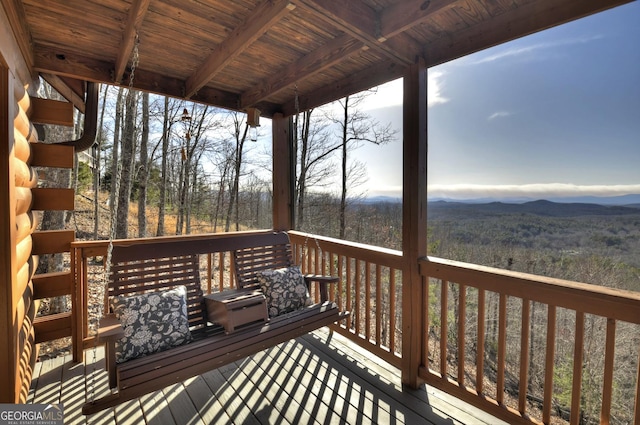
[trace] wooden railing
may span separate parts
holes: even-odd
[[[305,273],[339,276],[341,279],[332,292],[341,309],[351,311],[351,315],[345,322],[333,326],[334,330],[347,337],[397,367],[401,367],[402,332],[401,309],[402,269],[403,265],[401,252],[367,245],[293,231],[289,231],[289,235],[294,249],[294,255]]]
[[[628,417],[636,424],[640,424],[640,382],[638,369],[640,340],[640,294],[429,257],[420,261],[423,322],[419,335],[422,340],[422,367],[413,372],[424,381],[511,423],[550,423],[552,416],[559,416],[575,425],[586,421],[615,422]],[[295,261],[301,265],[303,272],[342,277],[329,293],[342,310],[351,311],[351,318],[332,328],[395,366],[402,368],[402,290],[403,258],[401,252],[292,231],[290,235]],[[104,241],[73,242],[76,268],[76,299],[81,300],[82,312],[77,315],[81,349],[94,346],[88,305],[92,305],[92,315],[105,283],[102,263],[91,260],[106,255],[108,243]],[[202,281],[205,292],[221,291],[234,286],[230,252],[202,253]],[[587,399],[597,385],[597,418],[584,406],[595,401]],[[620,381],[622,368],[633,368],[631,380]],[[218,235],[179,236],[186,241]],[[633,396],[621,400],[621,387]],[[154,239],[136,239],[129,243],[144,243]],[[619,409],[628,410],[621,416]]]
[[[342,276],[342,280],[331,289],[330,296],[341,308],[352,312],[351,317],[344,323],[334,326],[334,330],[345,335],[396,366],[400,367],[401,335],[401,310],[397,306],[401,305],[401,253],[393,251],[321,237],[315,237],[296,232],[290,232],[295,261],[299,263],[305,273]],[[102,259],[107,255],[108,241],[73,242],[73,249],[76,267],[76,298],[81,311],[77,316],[76,328],[80,330],[74,345],[80,356],[83,350],[95,346],[93,331],[99,308],[98,304],[103,298],[105,280]],[[203,290],[207,293],[225,290],[234,286],[230,252],[201,253]],[[193,236],[171,237],[166,239],[196,240],[217,235],[195,235]],[[127,244],[144,244],[158,239],[130,239]],[[319,300],[319,294],[316,287],[314,297]]]
[[[552,415],[559,416],[573,424],[589,422],[612,423],[640,423],[639,397],[640,293],[624,291],[428,257],[420,263],[425,295],[423,302],[425,323],[423,363],[418,375],[425,381],[512,423],[550,423]],[[599,407],[586,411],[589,393],[593,393],[595,384]],[[538,386],[532,385],[533,367],[542,380]],[[620,370],[634,368],[623,380]],[[542,358],[541,365],[536,364],[535,360]],[[599,410],[593,418],[593,410]]]

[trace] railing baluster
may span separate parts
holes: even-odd
[[[505,377],[506,355],[506,327],[507,319],[506,315],[507,311],[507,296],[501,293],[499,299],[499,317],[498,340],[498,355],[496,393],[496,401],[500,404],[504,404]]]
[[[446,378],[447,372],[447,342],[448,326],[447,322],[448,310],[448,282],[443,280],[441,282],[441,310],[440,315],[441,322],[440,355],[440,372],[443,379]]]
[[[371,277],[371,272],[370,268],[371,264],[367,261],[365,264],[365,327],[365,337],[367,341],[371,341]]]
[[[521,328],[520,366],[519,381],[519,392],[518,411],[524,415],[526,410],[527,390],[527,383],[529,363],[530,315],[530,300],[524,298],[522,301]]]
[[[553,383],[554,363],[555,349],[556,317],[556,306],[552,305],[548,305],[547,329],[546,344],[545,371],[544,391],[543,412],[543,423],[547,424],[550,422],[553,391]]]
[[[429,370],[429,332],[430,328],[429,289],[429,279],[422,276],[421,280],[423,287],[423,291],[422,308],[424,313],[423,318],[422,329],[423,333],[422,342],[422,354],[423,358],[422,364]]]
[[[640,351],[638,354],[638,360],[637,371],[636,382],[635,399],[634,412],[633,425],[640,425]]]
[[[346,286],[347,284],[346,293],[346,298],[347,310],[352,313],[347,317],[347,329],[351,330],[353,319],[354,313],[353,309],[352,290],[353,286],[352,273],[352,259],[349,257],[345,257],[346,265]]]
[[[338,281],[338,291],[337,300],[340,311],[344,310],[344,304],[343,295],[344,285],[342,276],[343,276],[343,255],[337,255],[337,274],[340,278]]]
[[[606,425],[610,422],[611,401],[612,397],[613,375],[615,351],[616,320],[609,318],[607,321],[605,351],[604,376],[603,383],[602,405],[600,419],[600,423]]]
[[[213,254],[208,252],[207,257],[207,280],[206,278],[207,284],[207,294],[211,294],[212,290],[212,281],[214,265],[213,262]]]
[[[570,425],[579,425],[580,421],[581,399],[582,373],[584,346],[584,313],[578,311],[576,312],[575,335],[573,369],[571,406]]]
[[[395,353],[396,343],[395,345],[396,340],[395,336],[396,330],[396,320],[395,316],[396,312],[396,277],[395,279],[396,269],[390,269],[390,287],[389,291],[390,305],[390,343],[389,345],[391,353]]]
[[[478,289],[478,296],[477,341],[476,352],[477,350],[476,363],[476,390],[479,395],[483,392],[484,370],[485,344],[485,313],[486,309],[485,302],[485,289]]]
[[[381,347],[382,331],[381,333],[382,315],[382,311],[381,276],[382,270],[380,265],[376,263],[376,321],[375,325],[376,331],[376,345]]]
[[[355,262],[355,311],[355,317],[356,335],[361,335],[361,326],[361,304],[360,306],[361,298],[361,280],[360,261],[356,259]]]
[[[459,285],[458,315],[458,349],[458,383],[460,386],[464,386],[465,358],[465,336],[466,302],[466,285]]]

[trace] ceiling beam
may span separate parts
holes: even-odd
[[[41,73],[41,77],[59,93],[63,97],[69,102],[73,104],[81,113],[85,113],[85,104],[84,99],[77,94],[60,76],[48,73]]]
[[[335,38],[326,44],[311,52],[294,63],[290,64],[245,92],[240,97],[240,107],[244,108],[252,106],[261,100],[289,87],[294,86],[297,82],[323,71],[348,58],[352,55],[366,48],[364,44],[348,35],[346,34]]]
[[[398,62],[408,65],[415,63],[415,52],[420,51],[420,47],[416,41],[405,34],[401,34],[391,40],[380,36],[380,29],[378,13],[373,9],[359,0],[355,1],[342,2],[333,0],[301,0],[314,16],[336,27],[342,31],[363,42],[369,47]]]
[[[206,60],[187,80],[185,86],[185,94],[187,98],[192,97],[199,90],[215,77],[215,75],[219,72],[253,43],[295,7],[289,0],[278,0],[274,1],[264,1],[254,10],[247,20],[232,32],[229,37],[216,47]]]
[[[628,0],[616,0],[603,2],[602,0],[568,0],[560,2],[552,0],[534,2],[526,4],[473,26],[459,30],[453,36],[444,36],[425,46],[425,57],[429,68],[457,58],[549,28],[623,4],[631,2]],[[481,50],[476,47],[482,46]]]
[[[122,41],[122,46],[118,54],[116,61],[114,73],[114,81],[119,84],[122,82],[123,75],[135,45],[138,32],[149,6],[150,0],[133,0],[129,12]]]
[[[283,105],[282,111],[285,116],[290,116],[302,111],[321,106],[333,101],[377,86],[403,76],[407,67],[392,60],[388,60],[335,82],[315,90],[313,92],[300,94],[298,97],[298,109],[294,98]]]
[[[34,69],[38,72],[87,81],[92,81],[101,83],[112,84],[111,76],[112,64],[109,62],[92,59],[67,53],[63,53],[58,50],[54,51],[46,47],[36,46],[34,53]],[[138,68],[136,71],[133,85],[135,89],[172,97],[183,99],[184,82],[178,79],[164,76],[158,73]],[[232,110],[239,110],[240,97],[236,94],[208,87],[204,87],[189,100],[201,103]],[[261,110],[263,116],[268,117],[281,110],[281,106],[266,102],[260,102],[255,105]]]

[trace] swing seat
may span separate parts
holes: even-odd
[[[109,378],[109,386],[117,391],[96,400],[87,402],[83,407],[83,414],[88,415],[217,368],[345,318],[349,315],[328,299],[328,284],[337,282],[339,278],[311,275],[303,277],[307,288],[314,281],[320,284],[320,303],[299,306],[291,311],[277,311],[279,307],[291,305],[291,300],[271,300],[272,306],[268,320],[259,320],[236,327],[229,332],[220,324],[210,323],[200,282],[200,254],[207,253],[232,251],[236,285],[236,289],[222,293],[235,292],[239,299],[265,289],[265,277],[278,271],[295,269],[288,235],[284,232],[253,234],[217,235],[189,241],[177,239],[130,245],[113,243],[111,273],[107,290],[110,299],[136,296],[152,293],[159,294],[179,288],[184,295],[189,329],[189,342],[138,357],[118,362],[116,358],[117,345],[125,333],[121,320],[112,312],[101,318],[97,337],[98,343],[105,344],[106,367]]]

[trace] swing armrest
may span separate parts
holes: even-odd
[[[97,333],[97,339],[99,343],[106,343],[113,342],[120,339],[124,336],[124,330],[121,325],[115,314],[107,314],[100,319],[99,323],[99,327]]]
[[[328,285],[339,281],[339,277],[335,276],[311,275],[305,275],[304,278],[308,288],[310,288],[310,282],[317,282],[319,285],[321,302],[328,301]]]

